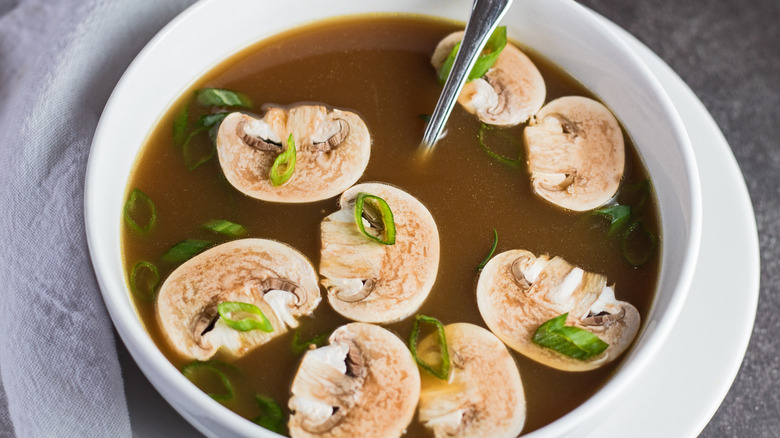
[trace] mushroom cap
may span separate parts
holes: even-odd
[[[526,406],[521,377],[516,364],[503,343],[487,329],[468,323],[455,323],[444,327],[452,367],[449,381],[445,382],[423,372],[419,408],[419,419],[427,427],[433,430],[435,437],[513,438],[519,435],[524,425],[526,414]],[[431,347],[437,351],[437,333],[431,333],[418,344],[418,351],[425,351]]]
[[[490,330],[511,348],[536,361],[554,368],[569,371],[584,371],[594,369],[614,360],[630,346],[639,329],[640,317],[636,308],[631,304],[615,299],[613,287],[606,286],[606,277],[585,271],[570,264],[560,257],[549,258],[545,255],[537,257],[525,250],[511,250],[493,257],[482,270],[477,285],[477,301],[480,313]],[[567,324],[590,331],[608,344],[608,348],[600,354],[586,360],[575,359],[534,343],[532,338],[537,328],[544,322],[568,312]]]
[[[576,211],[586,211],[602,205],[612,198],[616,192],[623,174],[625,158],[624,140],[620,126],[611,112],[602,104],[592,99],[578,96],[567,96],[549,102],[532,119],[524,130],[525,143],[533,190],[544,199],[564,208]]]
[[[483,77],[467,82],[460,94],[458,100],[467,111],[478,116],[479,120],[490,125],[503,126],[514,126],[526,121],[543,106],[546,95],[546,89],[543,77],[531,59],[511,43],[507,43],[493,66]],[[464,32],[458,31],[447,36],[438,44],[431,59],[431,63],[438,72],[455,45],[462,40]]]
[[[322,283],[327,289],[330,304],[340,314],[353,320],[365,322],[387,323],[401,320],[414,313],[426,299],[435,281],[438,269],[440,250],[438,230],[432,216],[425,206],[408,193],[389,185],[377,183],[363,183],[355,186],[344,192],[340,199],[340,210],[326,217],[321,224],[322,242],[320,268]],[[384,199],[392,210],[396,231],[396,242],[392,245],[384,245],[369,239],[360,232],[354,218],[355,199],[361,191]]]
[[[351,323],[338,328],[330,337],[330,345],[309,351],[304,356],[292,384],[292,396],[289,402],[291,413],[288,424],[291,437],[377,437],[400,437],[413,418],[420,391],[420,376],[415,362],[403,341],[386,329],[367,323]]]
[[[166,279],[161,288],[156,303],[157,318],[163,335],[176,352],[189,359],[208,360],[220,348],[235,356],[239,356],[287,331],[287,325],[296,326],[295,317],[311,314],[321,300],[316,271],[310,262],[293,248],[275,241],[260,239],[241,239],[222,244],[197,255],[180,266]],[[243,302],[257,306],[270,321],[274,330],[268,333],[258,330],[242,332],[234,330],[226,325],[217,312],[218,303],[231,301]]]
[[[269,107],[261,120],[239,112],[228,115],[221,124],[217,136],[217,150],[221,166],[228,181],[242,193],[261,200],[292,203],[317,201],[338,195],[358,180],[369,162],[371,142],[369,131],[361,117],[352,112],[328,108],[322,105],[300,105],[289,108]],[[279,186],[274,186],[270,180],[269,173],[276,157],[286,146],[289,134],[293,135],[296,151],[296,163],[291,179]]]

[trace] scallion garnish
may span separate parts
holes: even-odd
[[[417,364],[422,368],[439,379],[447,380],[449,377],[451,365],[444,328],[441,322],[434,318],[423,315],[417,315],[414,322],[409,342],[409,348]],[[421,323],[433,324],[436,328],[437,332],[437,340],[440,362],[437,367],[433,364],[429,364],[419,357],[417,346],[420,327]]]
[[[639,209],[646,201],[649,195],[651,187],[649,180],[646,179],[641,181],[629,184],[626,184],[621,187],[618,196],[620,203],[629,204],[635,207],[635,209]]]
[[[612,234],[625,225],[630,219],[632,210],[629,205],[624,205],[619,204],[612,206],[603,208],[593,211],[592,214],[604,216],[610,220],[610,226],[608,234]]]
[[[488,40],[477,60],[468,77],[468,80],[481,78],[494,64],[507,43],[506,26],[498,26]],[[455,45],[440,69],[438,75],[439,83],[444,84],[451,71],[456,56],[460,47],[460,43]]]
[[[431,119],[432,116],[428,114],[419,114],[418,117],[426,123],[429,123]]]
[[[292,343],[292,350],[295,355],[299,355],[304,352],[310,349],[311,346],[319,347],[322,346],[327,339],[330,333],[323,333],[314,337],[310,340],[301,342],[300,339],[300,335],[298,329],[294,333]]]
[[[516,169],[522,165],[521,155],[522,145],[517,137],[497,127],[482,123],[478,133],[478,140],[481,148],[492,158],[504,164]],[[514,143],[517,150],[517,159],[511,159],[503,156],[495,152],[489,147],[487,146],[486,137],[488,132],[491,132],[495,135],[500,137],[509,142]]]
[[[160,277],[159,271],[155,265],[146,261],[140,261],[134,265],[131,272],[130,287],[133,294],[140,299],[147,301],[154,300],[156,293],[156,287],[159,283]]]
[[[603,352],[609,345],[591,332],[577,327],[565,325],[568,314],[568,312],[544,322],[534,333],[532,340],[536,344],[553,350],[564,355],[581,360],[586,360]]]
[[[175,145],[182,145],[187,137],[186,130],[188,121],[189,111],[189,105],[185,104],[181,111],[178,113],[173,122],[172,131],[172,135]]]
[[[149,232],[156,222],[157,217],[155,204],[151,199],[138,188],[134,188],[131,192],[124,206],[124,217],[130,228],[138,232],[143,233]]]
[[[287,432],[285,424],[283,412],[279,404],[273,399],[269,397],[257,394],[255,396],[256,402],[260,410],[260,414],[251,421],[265,428],[284,436]]]
[[[621,245],[623,256],[633,267],[639,267],[648,262],[655,252],[657,247],[657,239],[646,227],[643,222],[638,220],[633,222],[623,236]]]
[[[199,104],[205,106],[229,106],[250,108],[252,105],[250,99],[242,93],[225,89],[209,88],[196,90],[196,99]]]
[[[189,170],[194,170],[210,160],[214,156],[216,149],[216,133],[220,124],[229,113],[223,112],[221,113],[202,115],[195,124],[195,128],[187,137],[182,148],[182,152],[185,163],[185,167]],[[210,142],[204,143],[192,142],[193,138],[205,131],[209,131]]]
[[[494,240],[491,249],[489,253],[481,263],[477,266],[476,270],[478,271],[484,268],[484,267],[488,262],[493,255],[497,247],[498,238],[496,229],[493,229],[494,235]]]
[[[290,134],[287,140],[287,148],[281,153],[275,159],[270,172],[270,177],[271,181],[274,186],[279,186],[287,182],[293,174],[296,163],[296,152],[294,139],[292,134]]]
[[[209,362],[204,362],[196,361],[186,365],[182,369],[182,374],[186,377],[202,390],[215,400],[222,401],[228,400],[233,398],[233,389],[229,379],[221,370]]]
[[[260,309],[253,304],[241,302],[222,302],[217,305],[218,313],[227,326],[235,330],[244,332],[245,331],[260,330],[266,332],[273,332],[273,327],[271,323]]]
[[[392,211],[386,201],[380,197],[361,192],[356,196],[355,213],[355,219],[361,233],[373,240],[386,245],[391,245],[395,244],[396,230]],[[365,228],[364,215],[371,225],[379,228],[382,234],[380,237],[368,232]]]
[[[231,237],[238,237],[242,235],[246,234],[247,231],[245,227],[241,225],[227,220],[220,219],[217,219],[206,222],[203,227],[214,232]]]
[[[187,239],[180,242],[171,247],[162,257],[163,261],[171,263],[182,263],[188,260],[213,245],[214,243],[210,241],[194,239]]]

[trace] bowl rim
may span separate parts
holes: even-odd
[[[117,98],[127,93],[136,71],[143,67],[145,61],[180,25],[194,15],[204,13],[221,0],[203,0],[186,9],[160,31],[135,58],[114,89],[105,107],[95,132],[89,156],[85,181],[84,213],[88,246],[100,289],[113,323],[126,346],[144,374],[172,406],[195,427],[207,435],[214,432],[209,425],[213,423],[230,424],[229,433],[243,435],[274,434],[264,430],[224,407],[191,384],[165,357],[146,332],[130,299],[124,276],[115,279],[107,273],[109,261],[121,256],[121,243],[118,247],[120,254],[110,254],[103,245],[106,230],[114,229],[118,242],[122,208],[117,209],[113,226],[104,219],[105,204],[98,193],[101,156],[106,152],[102,146],[110,136],[105,122],[123,111],[118,107]],[[664,314],[660,316],[652,334],[640,349],[632,348],[631,354],[607,383],[585,402],[554,422],[535,431],[522,435],[528,437],[557,436],[565,434],[614,401],[621,388],[634,380],[666,340],[681,310],[692,281],[701,238],[701,190],[693,150],[680,117],[662,86],[644,63],[615,32],[584,7],[574,2],[565,0],[547,0],[553,7],[564,8],[568,13],[580,15],[587,25],[608,37],[615,44],[615,49],[637,69],[642,79],[658,99],[679,142],[690,190],[690,223],[683,266],[677,281],[677,287]],[[196,417],[181,402],[196,405],[197,411],[210,413],[208,417]],[[308,21],[296,22],[293,27],[305,25]],[[184,84],[177,94],[188,88],[190,84]],[[201,76],[204,72],[198,72],[193,79]],[[442,0],[430,2],[441,4]]]

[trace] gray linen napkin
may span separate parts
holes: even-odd
[[[131,432],[112,326],[97,286],[87,248],[83,217],[83,186],[87,159],[94,129],[110,92],[135,55],[158,30],[188,5],[192,0],[56,0],[0,0],[0,243],[0,437],[42,437],[131,436]]]

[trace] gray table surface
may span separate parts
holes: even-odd
[[[664,59],[695,92],[713,116],[729,143],[745,177],[755,211],[761,251],[761,288],[756,322],[746,356],[734,384],[720,407],[700,437],[780,437],[780,338],[774,331],[780,329],[780,149],[780,10],[780,0],[755,0],[748,2],[733,0],[695,0],[674,2],[659,0],[628,1],[624,0],[580,0],[586,5],[623,27]],[[134,430],[138,436],[153,436],[156,425],[136,420],[146,412],[158,414],[149,416],[166,422],[166,429],[171,426],[170,421],[159,416],[159,410],[171,410],[162,400],[148,400],[147,404],[131,412]],[[149,389],[137,368],[131,365],[124,368],[126,382],[141,382],[125,387],[129,398],[138,397]],[[181,419],[183,435],[198,434]],[[120,347],[123,364],[132,363],[125,350]],[[726,321],[729,315],[719,315]]]

